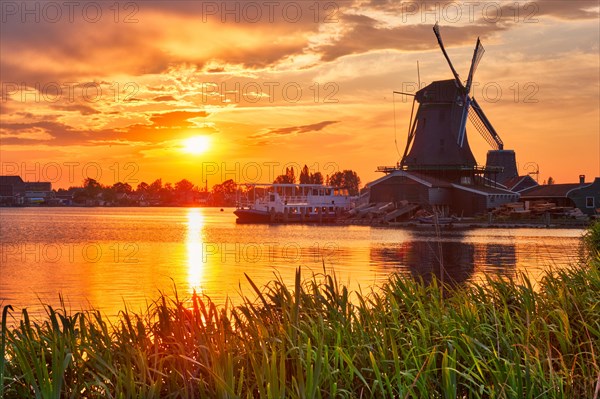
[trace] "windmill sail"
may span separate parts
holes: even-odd
[[[466,125],[471,99],[469,95],[475,70],[485,51],[483,47],[479,38],[478,39],[475,48],[467,81],[465,88],[464,108],[463,111],[457,139],[457,143],[462,147],[464,145],[464,141],[466,132]]]
[[[417,123],[417,121],[420,117],[418,109],[416,117],[413,122],[412,116],[413,118],[413,113],[411,110],[411,119],[409,123],[409,133],[408,137],[407,142],[403,156],[401,160],[401,164],[404,165],[404,162],[407,156],[409,150],[413,141]],[[413,98],[413,112],[414,110],[414,105],[416,100],[416,96],[414,100]]]
[[[497,150],[502,150],[504,146],[503,142],[498,134],[493,127],[488,119],[485,115],[482,109],[474,98],[471,100],[472,106],[472,112],[469,112],[469,118],[476,129],[484,138],[488,143],[493,148]]]
[[[439,45],[445,58],[446,58],[448,64],[453,74],[458,85],[462,88],[464,87],[462,83],[458,74],[454,68],[444,47],[440,32],[438,23],[436,21],[436,23],[433,28],[433,30],[436,36]]]

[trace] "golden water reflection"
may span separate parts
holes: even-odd
[[[231,209],[197,208],[18,208],[2,210],[0,228],[2,240],[0,247],[0,305],[12,304],[15,309],[26,308],[39,315],[45,314],[42,304],[60,306],[59,295],[64,298],[71,309],[97,308],[106,314],[116,316],[125,305],[136,311],[143,309],[161,293],[172,295],[174,287],[188,297],[194,290],[210,297],[216,304],[239,304],[243,295],[254,296],[255,292],[246,279],[247,274],[259,288],[279,276],[286,284],[293,286],[296,269],[301,267],[303,277],[309,278],[312,273],[335,271],[339,283],[367,292],[371,286],[384,282],[392,274],[429,278],[440,271],[440,253],[446,273],[457,283],[483,281],[489,274],[512,278],[525,272],[535,284],[549,268],[569,267],[577,262],[581,252],[581,230],[531,229],[479,229],[443,234],[439,239],[430,231],[421,232],[391,228],[375,228],[367,226],[237,225]]]
[[[188,210],[187,215],[186,246],[188,275],[187,280],[190,293],[194,291],[198,293],[202,293],[205,274],[205,262],[203,249],[204,245],[203,234],[203,230],[205,222],[204,216],[200,209],[194,208]]]

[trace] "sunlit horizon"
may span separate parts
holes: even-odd
[[[466,79],[474,43],[479,36],[486,50],[475,75],[473,92],[508,149],[515,149],[520,174],[536,173],[540,184],[552,177],[556,183],[577,182],[580,174],[590,181],[600,174],[599,32],[597,2],[586,0],[575,3],[540,1],[531,5],[519,3],[490,6],[442,2],[429,8],[426,3],[414,3],[412,8],[391,3],[349,1],[314,7],[300,2],[297,20],[283,12],[285,3],[251,21],[247,14],[202,14],[202,7],[191,7],[189,2],[149,2],[120,4],[119,14],[103,4],[98,20],[91,24],[89,15],[62,13],[58,21],[10,13],[3,16],[0,52],[2,106],[0,128],[2,174],[20,175],[29,181],[52,181],[54,189],[78,186],[89,176],[108,186],[121,181],[133,185],[161,178],[172,183],[185,178],[201,186],[208,180],[211,186],[231,178],[241,183],[253,179],[249,171],[259,165],[263,182],[293,166],[297,173],[303,165],[326,176],[343,169],[356,170],[363,184],[380,177],[377,166],[397,164],[404,150],[413,100],[394,91],[411,93],[433,81],[452,77],[431,29],[436,21],[442,26],[447,51],[462,79]],[[466,132],[478,164],[484,164],[489,145],[470,125]],[[492,8],[502,15],[494,18]]]

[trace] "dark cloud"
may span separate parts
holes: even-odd
[[[63,123],[54,121],[40,121],[24,123],[0,123],[0,132],[2,132],[2,145],[21,144],[40,144],[61,146],[76,145],[96,145],[103,142],[107,143],[118,142],[122,144],[127,144],[131,142],[162,142],[181,136],[184,131],[188,133],[192,130],[198,130],[204,133],[215,131],[211,128],[199,128],[188,119],[208,116],[208,112],[200,111],[175,111],[164,113],[155,113],[150,116],[151,124],[135,124],[116,129],[88,130],[81,130]],[[31,138],[31,133],[45,133],[51,137],[47,139]]]
[[[417,51],[435,49],[438,45],[432,30],[432,25],[403,25],[392,27],[380,27],[376,20],[364,16],[357,15],[344,17],[350,26],[342,36],[332,44],[321,46],[316,49],[321,53],[322,60],[331,61],[345,55],[363,53],[374,50],[391,49],[410,51]],[[496,32],[508,29],[500,24],[491,25],[479,24],[475,24],[462,27],[456,26],[445,26],[441,29],[445,46],[461,45],[474,42],[477,37],[485,37]]]
[[[532,3],[537,4],[537,8],[530,8],[531,12],[539,11],[539,15],[547,15],[556,17],[562,19],[596,19],[599,17],[599,13],[598,9],[599,5],[598,0],[580,0],[572,1],[541,0]]]
[[[174,97],[170,95],[164,95],[162,96],[158,96],[152,99],[153,101],[160,102],[176,101],[178,100]]]
[[[210,68],[206,69],[206,72],[209,73],[220,73],[225,72],[225,68],[223,67],[213,67],[215,68]]]
[[[19,123],[0,123],[0,132],[2,132],[2,145],[36,144],[59,145],[85,145],[85,143],[90,137],[91,131],[79,131],[63,123],[51,121],[37,121],[39,122]],[[53,138],[47,139],[29,138],[25,136],[32,132],[45,132]]]
[[[250,136],[252,139],[273,137],[294,134],[302,134],[304,133],[321,131],[323,129],[328,126],[340,122],[338,121],[322,121],[322,122],[306,125],[285,127],[279,128],[272,128],[267,130],[266,132],[260,133]]]
[[[89,106],[85,105],[77,104],[73,104],[75,105],[53,105],[49,108],[70,112],[69,111],[75,112],[79,112],[82,115],[89,115],[98,114],[101,112]]]
[[[598,19],[598,0],[542,0],[522,2],[518,2],[507,0],[490,2],[448,1],[425,0],[417,1],[381,0],[370,0],[362,1],[358,0],[355,8],[364,10],[369,9],[384,11],[392,15],[410,17],[410,16],[425,17],[427,22],[437,14],[440,24],[454,18],[454,12],[458,7],[463,15],[459,22],[472,22],[469,17],[474,16],[475,21],[481,22],[481,16],[486,15],[489,22],[495,22],[496,14],[504,20],[512,20],[519,23],[534,23],[537,17],[546,16],[568,20],[591,19]],[[520,16],[517,20],[514,15]]]
[[[153,114],[150,119],[150,120],[154,125],[162,127],[191,127],[195,126],[189,119],[201,117],[205,117],[209,115],[206,111],[173,111],[171,112]]]

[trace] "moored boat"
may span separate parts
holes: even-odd
[[[237,208],[234,212],[238,223],[333,223],[348,212],[355,197],[350,196],[347,189],[339,188],[317,184],[249,184],[245,197],[238,200]]]

